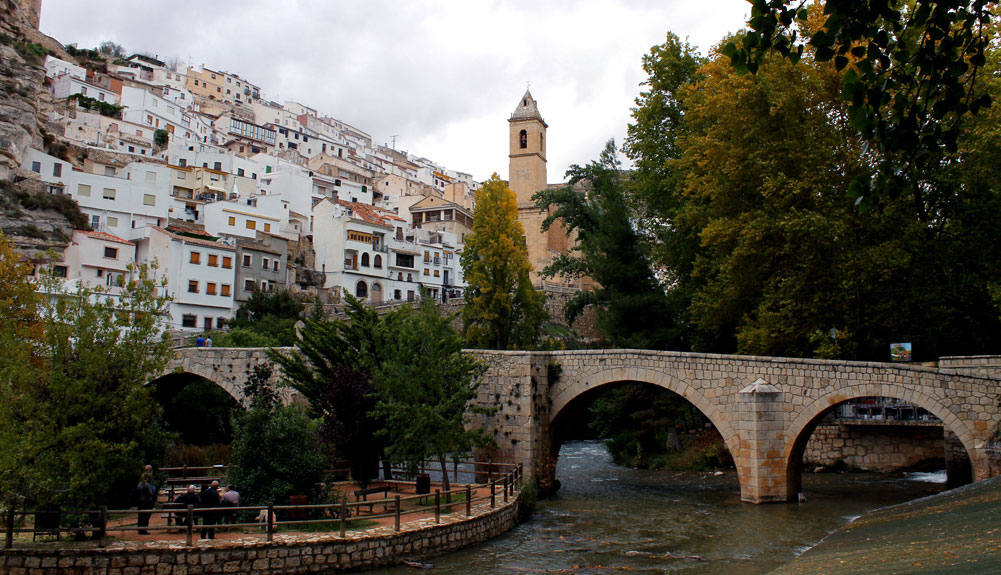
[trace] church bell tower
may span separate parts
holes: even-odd
[[[509,120],[510,133],[509,154],[509,187],[516,194],[519,207],[533,205],[531,197],[535,192],[545,189],[547,184],[546,159],[546,133],[547,125],[540,114],[536,102],[527,89]]]
[[[542,233],[541,225],[548,213],[537,208],[531,198],[537,192],[547,188],[546,133],[547,127],[529,90],[527,90],[509,119],[509,188],[515,193],[518,206],[518,218],[524,230],[528,257],[533,269],[530,277],[534,286],[541,286],[543,280],[538,273],[551,261],[549,234]]]

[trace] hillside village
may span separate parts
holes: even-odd
[[[459,263],[465,237],[471,230],[477,182],[469,174],[449,169],[430,160],[374,143],[371,134],[300,102],[271,102],[263,87],[240,75],[204,65],[180,69],[149,55],[107,56],[70,46],[66,54],[49,50],[44,59],[44,85],[39,89],[44,126],[43,144],[25,149],[15,179],[38,179],[47,194],[68,196],[77,202],[89,229],[72,229],[61,255],[37,258],[36,274],[49,269],[70,285],[104,286],[113,295],[130,262],[156,261],[172,298],[169,329],[202,330],[222,328],[254,290],[299,292],[327,303],[337,302],[343,290],[371,303],[416,300],[422,289],[438,300],[461,296],[464,283]]]

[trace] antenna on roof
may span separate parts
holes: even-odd
[[[392,142],[391,147],[395,152],[395,145],[398,134],[395,134],[391,136],[391,140]]]

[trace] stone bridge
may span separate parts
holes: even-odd
[[[1001,474],[1001,452],[993,441],[1001,429],[1001,357],[942,358],[937,366],[634,350],[594,350],[551,352],[479,351],[472,352],[489,366],[476,400],[479,405],[495,409],[491,415],[475,415],[472,422],[487,429],[497,440],[497,459],[523,463],[529,475],[553,474],[560,414],[581,395],[606,385],[622,382],[638,382],[659,386],[684,397],[703,413],[720,432],[737,466],[743,500],[757,503],[794,500],[799,491],[803,450],[817,423],[837,404],[860,397],[891,397],[916,404],[937,416],[962,444],[970,459],[975,480]],[[216,382],[242,402],[242,386],[255,362],[268,360],[263,349],[189,348],[180,351],[167,370],[191,372]]]

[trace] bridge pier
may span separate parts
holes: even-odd
[[[785,442],[783,412],[780,405],[781,391],[760,378],[738,392],[736,432],[740,439],[732,455],[740,477],[741,500],[754,503],[781,502],[789,500],[790,495],[787,488],[787,473],[782,454]]]

